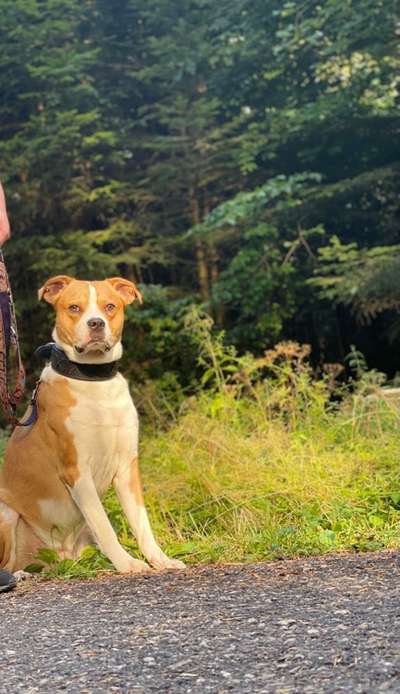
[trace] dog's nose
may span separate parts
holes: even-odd
[[[87,323],[88,327],[93,330],[99,330],[105,327],[105,322],[102,318],[98,317],[88,319]]]

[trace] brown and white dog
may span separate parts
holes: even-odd
[[[154,538],[144,504],[138,464],[138,418],[126,381],[119,372],[104,381],[83,381],[61,375],[48,363],[41,374],[37,400],[38,418],[32,426],[16,428],[7,446],[4,465],[0,473],[0,567],[13,571],[19,570],[31,563],[40,548],[53,548],[64,558],[77,558],[85,545],[95,542],[120,573],[140,572],[150,569],[146,563],[132,557],[120,544],[101,502],[102,495],[113,485],[142,553],[150,565],[158,569],[183,568],[184,564],[165,555]],[[91,282],[77,280],[67,276],[50,278],[39,291],[39,298],[51,303],[57,312],[53,338],[56,345],[64,351],[70,361],[80,364],[105,364],[117,361],[122,355],[121,339],[124,320],[124,306],[142,297],[134,284],[120,277]]]

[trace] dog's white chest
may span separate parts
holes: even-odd
[[[69,381],[70,389],[77,403],[71,408],[65,424],[72,436],[77,455],[77,463],[80,474],[90,471],[99,494],[103,494],[111,483],[120,462],[132,460],[137,454],[138,430],[138,416],[130,395],[127,383],[120,373],[112,379],[104,382]]]

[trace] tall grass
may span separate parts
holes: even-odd
[[[373,374],[364,373],[353,391],[340,393],[340,401],[333,399],[328,377],[314,380],[305,360],[306,349],[287,343],[266,354],[263,360],[249,360],[230,375],[229,380],[191,401],[185,412],[169,430],[146,435],[142,443],[142,461],[147,501],[157,533],[173,554],[184,556],[189,562],[250,561],[337,551],[361,551],[400,546],[399,415],[397,405],[388,399]]]
[[[186,326],[198,340],[202,378],[197,395],[184,400],[179,398],[179,413],[170,405],[164,408],[171,420],[167,427],[160,426],[163,416],[155,413],[159,405],[154,399],[149,409],[157,426],[148,417],[141,436],[141,463],[146,503],[156,535],[166,551],[191,563],[252,561],[339,551],[366,551],[400,546],[399,414],[396,402],[386,397],[380,374],[368,372],[359,355],[353,351],[350,360],[358,378],[350,386],[338,388],[334,378],[340,368],[331,366],[317,379],[308,363],[309,348],[292,343],[282,343],[259,359],[249,356],[239,357],[232,348],[225,348],[222,334],[213,336],[209,319],[193,312]],[[81,562],[59,562],[55,556],[46,556],[52,572],[62,576],[92,574],[109,565],[96,551],[90,550]],[[110,491],[105,501],[108,512],[123,544],[132,552],[138,551],[114,495]]]

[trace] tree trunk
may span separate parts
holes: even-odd
[[[209,274],[207,260],[206,250],[204,242],[199,239],[195,240],[195,251],[197,275],[198,284],[202,301],[208,302],[210,298],[209,283]],[[199,204],[193,188],[190,188],[190,204],[192,221],[192,225],[199,224],[201,220],[200,215]]]
[[[211,288],[218,282],[219,276],[219,268],[218,264],[219,258],[218,252],[214,244],[211,243],[209,246],[209,254],[211,269],[210,276],[211,274]],[[224,322],[224,315],[223,304],[219,301],[214,301],[213,303],[214,317],[218,325],[222,327]]]
[[[209,287],[209,276],[204,242],[197,240],[195,247],[196,256],[197,272],[198,283],[200,291],[201,297],[204,302],[208,302],[210,298]]]

